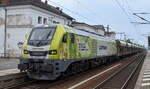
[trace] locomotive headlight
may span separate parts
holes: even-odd
[[[57,54],[57,50],[51,50],[50,49],[49,54],[53,55]]]
[[[28,50],[24,50],[24,54],[28,54],[30,52]]]

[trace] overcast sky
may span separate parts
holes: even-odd
[[[149,13],[150,7],[150,0],[48,0],[50,1],[49,4],[50,4],[57,7],[57,6],[62,8],[64,12],[76,19],[77,21],[84,22],[90,24],[101,24],[105,26],[110,25],[112,31],[119,32],[125,32],[128,38],[133,39],[134,39],[134,42],[142,44],[147,45],[147,38],[145,37],[148,32],[150,32],[150,25],[140,25],[131,23],[131,22],[136,22],[134,21],[141,22],[143,21],[133,15],[133,13],[138,13],[145,12]],[[150,20],[148,13],[147,15],[140,15],[146,18],[148,20]],[[119,35],[118,36],[120,39]],[[145,36],[143,36],[144,34]]]

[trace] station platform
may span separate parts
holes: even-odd
[[[15,69],[16,69],[19,62],[19,59],[11,59],[13,58],[9,59],[4,58],[6,59],[2,58],[0,58],[0,72],[2,70]]]
[[[150,52],[149,50],[145,60],[139,75],[134,89],[150,89]]]
[[[6,70],[0,70],[0,77],[3,76],[14,74],[21,72],[17,69],[8,69]]]

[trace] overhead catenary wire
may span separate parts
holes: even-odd
[[[84,18],[86,20],[90,21],[90,22],[99,23],[100,22],[94,21],[94,19],[93,18],[91,19],[89,17],[87,17],[85,15],[81,15],[81,14],[75,11],[72,11],[70,8],[68,8],[58,3],[51,0],[48,0],[50,2],[54,4],[57,6],[61,7],[63,9],[67,10],[68,11],[71,13],[79,17]],[[130,23],[132,22],[132,18],[130,17],[130,14],[126,10],[124,7],[122,7],[121,3],[118,0],[115,0],[125,15],[126,15]],[[86,9],[87,11],[90,12],[91,14],[95,14],[96,15],[96,13],[93,10],[91,10],[91,8],[90,9],[86,7],[86,5],[78,0],[73,0],[76,1],[78,4],[80,4],[80,5],[82,8]],[[133,12],[133,11],[129,5],[128,1],[126,1],[127,6],[128,5],[128,9],[130,9],[131,12]],[[124,2],[125,3],[125,2]],[[125,5],[125,4],[124,4]],[[94,13],[93,13],[94,12]],[[133,25],[133,24],[132,24]]]
[[[125,2],[127,5],[127,6],[131,13],[135,13],[134,12],[130,5],[129,4],[128,0],[125,0]]]
[[[75,2],[79,5],[81,5],[79,6],[85,9],[94,16],[96,16],[102,20],[102,21],[106,21],[106,19],[103,18],[96,13],[94,11],[92,8],[88,8],[85,4],[85,3],[80,2],[82,1],[76,0],[72,0]],[[109,22],[110,22],[108,18],[107,17],[107,25],[108,23]]]
[[[131,21],[132,23],[132,21],[125,9],[123,8],[121,4],[118,0],[113,0],[116,2],[123,12],[127,17],[130,23]]]
[[[65,7],[58,3],[54,2],[50,0],[47,0],[47,1],[52,3],[62,8],[63,9],[64,9],[77,16],[79,16],[85,19],[86,20],[93,22],[97,24],[99,24],[99,22],[92,20],[94,19],[89,19],[88,17],[84,16],[77,12],[71,10]]]
[[[136,26],[138,25],[134,24],[133,24],[136,34],[136,35],[138,38],[139,39],[141,38],[137,35],[141,33],[141,29]],[[134,12],[129,3],[128,0],[125,0],[125,2],[127,5],[128,9],[131,13],[131,16]],[[136,20],[134,19],[132,20],[136,22]]]
[[[138,28],[133,24],[131,23],[132,21],[131,17],[129,16],[130,12],[128,15],[128,12],[126,10],[121,4],[118,0],[115,0],[115,1],[121,9],[126,16],[129,21],[129,24],[130,22],[133,27],[134,27],[136,34],[135,35],[139,38],[138,34],[140,33],[136,31],[140,31],[136,29],[140,29]],[[134,13],[127,0],[126,1],[126,5],[127,3],[128,9],[132,12],[130,13]]]
[[[81,7],[88,11],[91,15],[96,16],[100,19],[102,20],[100,21],[104,21],[102,17],[101,17],[96,13],[95,13],[93,9],[89,8],[84,4],[80,1],[78,0],[72,0],[75,2],[79,5],[81,6],[79,7]]]
[[[136,35],[139,34],[141,34],[142,33],[140,28],[136,26],[138,25],[134,24],[133,25],[134,27],[136,31],[135,30],[136,34]],[[130,5],[129,4],[128,0],[125,0],[128,7],[128,8],[133,15],[134,12]],[[136,22],[138,21],[134,19],[135,23]],[[138,37],[139,40],[140,38],[141,37],[137,36]]]

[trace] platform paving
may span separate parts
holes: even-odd
[[[19,59],[8,59],[0,58],[0,70],[5,70],[12,69],[16,69],[19,62]]]
[[[144,62],[143,66],[141,70],[137,81],[134,89],[150,89],[150,51],[148,51],[148,53]]]
[[[0,76],[4,76],[14,74],[21,72],[17,69],[8,69],[6,70],[0,70]]]

